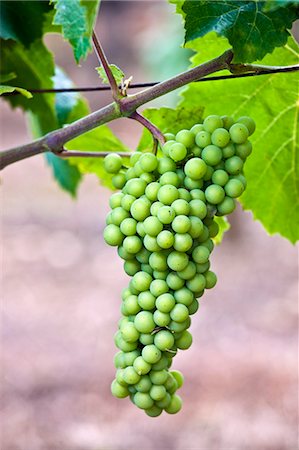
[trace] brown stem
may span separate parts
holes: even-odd
[[[111,88],[112,94],[113,97],[115,101],[118,101],[122,96],[119,91],[118,88],[116,81],[111,70],[107,59],[99,40],[98,39],[94,31],[93,30],[92,37],[93,43],[95,51],[98,57],[100,63],[101,63],[106,74]]]
[[[137,121],[143,125],[143,126],[149,130],[153,137],[154,141],[157,140],[161,145],[162,146],[165,142],[166,140],[164,136],[160,130],[151,122],[143,116],[136,111],[135,111],[128,117],[130,118]]]

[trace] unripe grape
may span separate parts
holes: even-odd
[[[118,173],[122,166],[122,160],[121,156],[115,153],[110,153],[112,154],[108,154],[104,159],[104,169],[109,173]]]
[[[211,135],[209,132],[205,131],[201,131],[195,135],[195,141],[198,147],[203,148],[211,144]]]
[[[212,133],[218,128],[222,128],[223,126],[223,122],[220,116],[215,115],[211,115],[207,117],[206,117],[203,123],[204,129],[210,133]]]
[[[214,145],[222,148],[229,144],[230,139],[230,135],[228,131],[224,128],[218,128],[212,133],[211,140]]]
[[[225,196],[225,192],[223,188],[221,186],[214,184],[210,184],[205,191],[205,195],[207,199],[208,202],[212,204],[218,204],[222,202]]]
[[[240,180],[232,178],[227,183],[224,188],[226,193],[229,197],[236,198],[240,196],[243,193],[244,189],[243,183]]]
[[[203,149],[202,154],[201,152],[201,157],[207,165],[214,166],[216,166],[221,161],[222,157],[222,152],[220,148],[215,145],[209,145]]]
[[[191,158],[185,165],[184,169],[186,176],[187,176],[194,180],[198,180],[201,179],[206,172],[207,169],[206,164],[201,158]]]
[[[187,148],[181,143],[177,142],[177,143],[171,145],[169,149],[169,157],[176,162],[179,161],[183,160],[186,157],[187,153]]]
[[[144,153],[139,160],[140,164],[142,168],[145,172],[152,172],[156,169],[158,165],[158,161],[156,156],[152,153]]]
[[[253,119],[247,116],[243,116],[237,119],[237,123],[240,123],[246,126],[247,130],[248,128],[249,135],[252,135],[254,132],[256,127],[255,123]]]
[[[182,130],[177,133],[175,138],[177,142],[181,143],[182,144],[186,147],[191,147],[194,145],[195,137],[193,132],[188,130]]]
[[[189,130],[195,135],[199,133],[199,132],[204,130],[203,124],[196,124]]]
[[[232,142],[237,143],[235,144],[240,144],[244,143],[247,139],[249,135],[249,133],[247,127],[242,123],[236,123],[230,128],[229,132]]]

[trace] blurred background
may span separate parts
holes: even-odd
[[[193,346],[175,358],[174,367],[185,374],[185,385],[180,391],[184,403],[182,411],[175,416],[163,415],[158,418],[149,418],[127,400],[115,400],[110,393],[110,384],[114,376],[113,356],[116,351],[113,340],[119,318],[120,296],[129,279],[122,270],[122,263],[114,249],[105,245],[102,236],[110,192],[99,185],[94,176],[87,177],[75,202],[57,187],[42,157],[37,156],[6,168],[1,177],[2,275],[2,321],[1,354],[2,360],[1,449],[6,450],[192,450],[292,450],[297,448],[298,341],[297,328],[297,249],[280,236],[269,237],[259,223],[254,221],[251,214],[238,208],[230,218],[232,228],[226,235],[222,244],[213,251],[212,266],[218,276],[218,284],[213,290],[206,293],[192,322]],[[96,29],[110,61],[121,67],[127,76],[134,75],[134,81],[161,80],[184,69],[190,55],[188,51],[177,48],[182,39],[181,19],[168,13],[174,10],[165,2],[133,1],[111,1],[103,3]],[[48,36],[46,40],[56,56],[56,62],[63,67],[79,86],[95,85],[99,82],[94,67],[99,64],[93,54],[79,68],[75,65],[70,47],[57,36]],[[21,110],[13,111],[2,101],[1,106],[2,149],[31,141]],[[113,123],[111,128],[133,149],[141,133],[140,125],[123,118]],[[87,96],[93,110],[111,101],[108,93],[92,93]],[[160,105],[173,106],[176,93],[159,100]]]

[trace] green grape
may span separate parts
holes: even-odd
[[[142,291],[147,291],[149,288],[153,279],[152,278],[148,273],[141,271],[135,274],[132,279],[132,284],[134,288],[141,292]]]
[[[126,313],[129,315],[133,315],[138,313],[141,309],[139,304],[138,303],[138,297],[135,295],[130,295],[129,297],[124,300],[123,304],[125,308]]]
[[[170,322],[171,321],[170,316],[168,313],[164,313],[158,310],[156,310],[153,315],[153,318],[156,325],[160,327],[166,327]]]
[[[190,315],[191,315],[195,314],[198,310],[199,306],[199,303],[197,299],[195,298],[191,304],[192,305],[188,306],[188,310]]]
[[[138,178],[134,178],[127,181],[126,186],[127,194],[129,194],[137,198],[141,197],[145,192],[145,191],[147,184],[145,180]]]
[[[145,409],[145,413],[149,416],[151,417],[155,417],[159,416],[162,412],[162,408],[160,408],[156,405],[153,405],[151,408]]]
[[[163,157],[158,160],[158,167],[157,169],[160,174],[162,174],[169,171],[175,171],[176,169],[176,165],[175,161],[168,157]]]
[[[119,192],[112,194],[109,200],[109,205],[111,209],[113,209],[117,207],[121,206],[121,201],[124,195],[123,193]]]
[[[191,279],[187,281],[186,285],[188,289],[195,293],[197,292],[201,292],[205,287],[206,283],[205,278],[203,275],[198,273]]]
[[[182,130],[177,133],[175,138],[177,142],[181,143],[182,144],[186,147],[191,147],[194,145],[195,137],[193,132],[188,130]]]
[[[192,257],[196,264],[203,264],[207,262],[210,256],[210,251],[204,246],[200,245],[195,247],[192,253]]]
[[[132,218],[126,218],[121,222],[120,227],[120,229],[122,233],[126,236],[132,236],[136,234],[137,225],[137,221]]]
[[[134,404],[141,409],[147,410],[148,409],[153,407],[154,406],[154,402],[153,400],[148,393],[138,392],[136,392],[134,396]]]
[[[155,176],[151,173],[145,172],[140,175],[140,179],[143,179],[148,184],[154,181],[155,180]]]
[[[175,213],[174,209],[170,206],[161,206],[163,207],[159,208],[157,215],[158,218],[162,224],[170,224],[173,220],[175,217]]]
[[[168,371],[164,369],[165,370],[155,371],[151,371],[149,374],[150,379],[154,386],[155,385],[163,385],[166,381],[168,377]]]
[[[167,263],[170,269],[174,271],[179,271],[184,269],[187,265],[189,261],[188,255],[185,255],[187,254],[176,251],[174,251],[169,254],[167,259]]]
[[[149,290],[141,292],[138,296],[138,303],[141,308],[145,310],[151,311],[155,306],[156,298]]]
[[[172,144],[169,149],[169,157],[176,162],[183,160],[186,156],[187,154],[187,150],[186,146],[181,143],[177,142],[173,144]]]
[[[205,193],[206,198],[209,203],[214,204],[218,204],[222,202],[225,196],[225,192],[223,188],[220,186],[216,184],[212,184],[206,188]]]
[[[112,223],[118,226],[122,223],[122,221],[129,217],[129,215],[128,211],[125,211],[122,207],[118,207],[114,209],[113,208],[111,216],[112,219]]]
[[[141,239],[136,236],[127,236],[123,241],[123,246],[125,250],[129,253],[133,253],[134,254],[138,253],[141,249],[142,247],[142,243]]]
[[[190,332],[186,330],[184,330],[180,338],[175,341],[176,346],[180,349],[183,350],[185,350],[189,348],[192,344],[192,336]]]
[[[172,140],[176,139],[175,138],[175,135],[172,133],[165,133],[164,136],[167,141]]]
[[[128,260],[130,261],[125,261],[124,265],[124,269],[127,275],[132,276],[136,274],[136,273],[140,271],[141,267],[140,263],[136,260],[137,261],[132,260]]]
[[[123,380],[128,384],[133,385],[137,383],[140,379],[140,377],[133,367],[134,366],[129,366],[125,368],[123,374]]]
[[[240,180],[232,178],[227,183],[224,188],[227,195],[228,196],[233,198],[237,198],[238,197],[243,193],[244,189],[243,183]]]
[[[147,199],[141,198],[136,200],[135,200],[132,205],[130,210],[132,217],[138,221],[142,221],[147,217],[150,215],[150,208],[151,204],[150,203]]]
[[[251,142],[247,140],[242,144],[237,144],[235,145],[236,151],[236,155],[240,157],[243,161],[244,160],[252,153],[252,146]]]
[[[166,281],[169,288],[173,290],[177,290],[183,287],[184,285],[184,280],[179,277],[176,272],[170,272],[167,276]],[[187,264],[186,268],[188,266],[188,262]]]
[[[225,215],[229,214],[233,212],[236,206],[234,199],[231,198],[226,196],[222,202],[217,205],[217,214],[220,215]]]
[[[173,335],[170,331],[166,330],[162,330],[157,333],[156,334],[154,338],[154,343],[156,347],[163,351],[170,349],[174,344],[174,339]]]
[[[141,350],[137,349],[126,353],[124,356],[126,364],[126,366],[132,366],[135,359],[139,356],[140,356],[140,351]]]
[[[197,189],[201,189],[203,186],[203,179],[197,180],[195,180],[191,178],[186,176],[184,180],[184,185],[187,189],[192,190]]]
[[[134,361],[133,363],[133,367],[135,371],[136,371],[138,375],[144,375],[151,371],[152,366],[144,360],[142,356],[138,356]]]
[[[202,220],[203,219],[206,217],[207,213],[207,208],[206,204],[202,201],[198,199],[193,199],[195,200],[191,200],[189,204],[190,208],[190,215],[193,216],[197,217]]]
[[[230,135],[228,131],[224,128],[218,128],[212,133],[211,140],[214,145],[222,148],[229,144],[230,139]]]
[[[222,152],[220,148],[215,145],[209,145],[203,149],[201,155],[202,160],[206,163],[206,165],[212,166],[216,166],[221,161],[222,157]]]
[[[149,345],[154,343],[154,335],[150,333],[140,333],[140,335],[139,340],[141,344],[145,345]]]
[[[111,173],[117,173],[122,167],[122,160],[121,156],[115,153],[110,153],[112,154],[108,154],[104,159],[104,168],[106,172]]]
[[[229,158],[225,161],[225,169],[228,173],[232,175],[236,175],[240,173],[243,167],[243,162],[241,158],[237,156],[231,156],[233,157]]]
[[[166,280],[156,279],[154,280],[153,280],[150,286],[150,290],[152,294],[156,297],[158,297],[168,292],[169,290]]]
[[[230,137],[232,141],[233,142],[237,144],[243,144],[247,139],[249,135],[249,132],[246,126],[242,123],[234,123],[236,124],[232,125],[229,131]]]
[[[226,146],[227,147],[222,148],[222,154],[225,159],[229,158],[235,155],[235,148],[234,144],[231,143]]]
[[[168,327],[172,332],[181,332],[187,329],[190,325],[190,317],[188,317],[185,321],[181,322],[175,321],[173,320],[169,322]],[[189,313],[189,310],[188,311]]]
[[[152,365],[152,370],[161,370],[169,368],[169,359],[163,354],[160,360],[156,363]]]
[[[160,250],[161,250],[160,246],[158,245],[157,240],[155,237],[147,235],[146,236],[145,234],[143,243],[145,248],[149,251],[152,252],[156,252]]]
[[[232,117],[225,115],[221,117],[223,123],[223,127],[227,130],[231,129],[230,128],[234,123],[234,121]]]
[[[141,263],[148,263],[150,255],[150,253],[147,249],[143,248],[136,254],[136,259]]]
[[[180,303],[188,307],[189,306],[191,305],[194,300],[194,296],[193,292],[186,287],[184,287],[174,292],[174,297],[177,303]]]
[[[173,230],[177,233],[185,233],[189,231],[191,224],[190,219],[185,215],[179,215],[175,217],[171,225]]]
[[[175,187],[179,187],[180,183],[180,179],[178,175],[174,172],[165,172],[160,178],[159,183],[161,186],[169,184],[175,186]]]
[[[111,385],[111,392],[114,397],[119,398],[124,398],[128,396],[129,396],[129,392],[127,388],[126,387],[121,385],[115,380],[114,379]]]
[[[217,169],[219,170],[215,170],[212,176],[212,182],[217,185],[222,186],[223,186],[228,182],[229,178],[229,176],[226,171],[222,169]]]
[[[160,350],[153,344],[149,345],[147,345],[143,348],[141,353],[144,360],[150,364],[154,364],[158,362],[161,358],[162,355]]]
[[[135,385],[136,390],[139,392],[149,392],[152,386],[152,384],[148,375],[143,375],[145,376],[141,376],[139,381]]]
[[[176,233],[174,237],[174,246],[173,244],[174,249],[180,252],[186,252],[191,248],[193,244],[193,240],[191,236],[187,233]]]
[[[119,246],[123,242],[124,236],[120,229],[120,228],[113,224],[110,224],[105,227],[104,234],[104,239],[107,244],[113,246]]]
[[[118,173],[112,177],[112,182],[113,186],[117,189],[122,189],[126,182],[126,177],[124,173],[120,173],[120,172]]]
[[[149,264],[141,264],[141,271],[145,272],[151,275],[153,275],[153,270]]]
[[[162,400],[165,396],[167,392],[165,387],[162,385],[153,385],[149,393],[151,397],[154,401],[158,401]],[[161,408],[160,409],[162,412]]]
[[[169,293],[165,293],[158,296],[155,303],[157,310],[164,313],[168,313],[172,310],[175,305],[176,302],[174,296],[171,294]]]
[[[211,144],[211,135],[209,132],[205,131],[201,131],[197,133],[195,137],[195,141],[198,147],[203,148]]]
[[[173,395],[170,403],[165,409],[165,411],[169,414],[175,414],[179,412],[181,410],[182,406],[182,402],[181,397],[177,395]]]
[[[188,310],[186,306],[182,304],[176,304],[173,308],[170,313],[170,316],[172,320],[181,323],[179,322],[183,322],[188,318],[189,314]]]
[[[166,252],[153,252],[150,257],[149,259],[149,263],[153,270],[157,270],[162,271],[167,270],[167,255],[164,253]]]
[[[252,135],[254,132],[256,128],[255,121],[254,123],[253,119],[247,116],[243,116],[238,119],[237,118],[237,123],[241,123],[241,124],[245,125],[249,133],[249,135]]]
[[[196,124],[189,130],[195,135],[204,130],[203,124]]]
[[[207,271],[204,275],[206,280],[206,286],[204,286],[208,289],[209,289],[213,288],[216,285],[217,281],[217,277],[215,273],[211,271]]]
[[[193,261],[189,261],[187,266],[186,267],[186,268],[181,271],[178,272],[179,277],[184,280],[187,280],[194,277],[193,276],[196,274],[196,266]]]
[[[172,371],[170,372],[171,374],[175,379],[178,385],[178,388],[182,387],[182,386],[184,383],[184,378],[183,374],[179,371]]]
[[[218,128],[222,128],[223,126],[223,122],[220,116],[215,115],[211,115],[207,117],[206,117],[203,123],[204,128],[207,132],[212,133]]]
[[[163,249],[168,249],[172,247],[174,242],[174,236],[172,232],[168,230],[164,230],[160,232],[157,237],[157,242],[159,246]]]
[[[136,230],[138,235],[141,237],[145,237],[146,233],[144,229],[143,222],[137,222]]]
[[[114,364],[116,368],[125,368],[126,366],[126,364],[124,358],[124,353],[121,351],[120,351],[116,353],[114,357]]]
[[[206,201],[204,192],[200,189],[193,189],[190,191],[191,199],[196,199],[200,200],[204,202]],[[190,206],[188,211],[189,212],[190,210]]]
[[[178,191],[176,187],[168,184],[169,185],[164,185],[159,189],[158,196],[158,200],[165,205],[171,205],[179,196]]]
[[[156,169],[158,165],[158,161],[156,156],[152,153],[145,153],[140,157],[139,161],[142,168],[145,172],[152,172]]]
[[[121,335],[123,339],[127,342],[135,342],[137,341],[139,337],[139,333],[132,322],[129,322],[127,323],[121,327]]]
[[[155,324],[152,313],[148,311],[141,311],[135,316],[134,323],[134,324],[137,330],[142,333],[150,333],[154,330],[155,326]]]
[[[151,201],[155,201],[157,200],[157,196],[160,186],[160,185],[158,182],[154,181],[150,183],[149,183],[146,188],[145,190],[145,194],[147,198]]]
[[[147,234],[154,237],[158,235],[163,229],[163,225],[156,216],[149,216],[144,220],[143,224],[146,235]]]
[[[167,392],[165,396],[162,400],[158,401],[156,401],[157,408],[158,407],[163,409],[167,407],[168,407],[171,401],[171,397],[169,393]]]
[[[129,211],[133,203],[136,199],[137,198],[129,194],[125,194],[122,198],[121,201],[121,205],[120,205],[124,210]]]
[[[200,180],[206,172],[207,169],[206,164],[201,158],[190,158],[192,159],[188,160],[184,167],[184,168],[185,175],[194,180]]]
[[[140,152],[134,152],[130,157],[130,162],[133,167],[139,160],[142,155],[142,153]]]
[[[203,224],[202,220],[198,217],[194,216],[190,216],[189,218],[190,222],[190,228],[188,232],[193,239],[197,238],[202,234],[203,230]]]
[[[178,190],[179,194],[179,198],[184,200],[188,202],[191,200],[191,196],[188,190],[184,188],[179,188]]]

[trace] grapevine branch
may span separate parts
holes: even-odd
[[[107,76],[114,100],[118,102],[121,97],[122,99],[122,96],[119,90],[115,79],[109,65],[108,61],[100,43],[94,31],[93,30],[92,37],[95,52]]]
[[[233,56],[232,50],[228,50],[218,57],[151,87],[135,94],[122,98],[66,126],[51,132],[34,142],[0,152],[0,170],[13,163],[34,155],[50,151],[61,157],[71,156],[69,152],[64,149],[64,144],[74,138],[103,124],[122,117],[129,117],[136,112],[137,108],[146,103],[192,82],[197,81],[209,75],[222,70],[227,69],[232,72],[236,70],[235,65],[231,63]],[[262,70],[260,66],[250,66],[250,70]],[[76,154],[78,156],[91,156],[86,152],[82,152],[82,155]],[[105,152],[99,152],[97,156],[105,156]],[[272,73],[272,66],[267,73]]]

